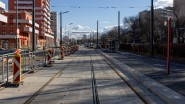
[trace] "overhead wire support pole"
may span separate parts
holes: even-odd
[[[19,47],[18,34],[19,36],[18,29],[18,0],[16,0],[16,49],[20,48]]]
[[[62,12],[60,12],[60,46],[62,46]]]
[[[35,41],[36,43],[35,36],[35,0],[33,0],[32,5],[33,6],[32,9],[32,51],[35,51],[35,44],[36,46]]]
[[[118,48],[120,51],[120,11],[118,11],[118,44],[119,44]]]
[[[169,16],[168,21],[168,38],[167,51],[167,68],[166,66],[167,70],[167,73],[169,76],[170,72],[170,59],[171,45],[171,19]]]
[[[151,0],[151,5],[150,18],[150,56],[153,57],[153,52],[154,54],[153,50],[154,51],[153,47],[154,49],[153,44],[154,30],[154,11],[153,0]]]
[[[99,26],[98,21],[97,19],[97,43],[96,48],[98,49],[99,48],[98,45],[99,44],[98,39],[99,35],[98,37],[98,24]]]

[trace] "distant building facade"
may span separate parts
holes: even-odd
[[[185,0],[173,0],[174,4],[173,2],[174,8],[173,6],[174,10],[174,13],[176,17],[175,19],[177,20],[176,25],[176,38],[178,39],[176,39],[178,43],[185,43]]]
[[[50,21],[51,23],[50,16],[50,0],[35,0],[35,20],[36,22],[39,26],[39,34],[36,34],[36,41],[37,47],[49,46],[53,46],[54,44],[54,36],[52,35],[53,33],[50,26],[51,25]],[[26,11],[32,15],[32,0],[18,0],[18,10],[21,11]],[[8,11],[15,11],[16,9],[16,0],[9,0],[8,3]]]
[[[1,32],[3,31],[1,31],[3,27],[4,27],[7,22],[7,17],[3,14],[5,11],[5,5],[1,0],[0,2],[0,22],[1,28],[0,26],[1,29],[0,28],[1,33],[0,31],[0,37],[1,37],[3,33]],[[1,38],[0,39],[0,48],[5,48],[9,47],[7,46],[8,44],[6,40],[4,40]]]
[[[155,31],[155,34],[157,38],[156,37],[155,41],[158,42],[166,41],[166,32],[164,28],[165,28],[166,25],[167,27],[167,23],[168,17],[172,17],[170,18],[174,19],[174,16],[172,8],[168,7],[169,8],[161,9],[163,8],[154,9],[154,22],[155,26],[159,26],[162,27],[157,29],[159,30]],[[148,33],[144,33],[147,34],[148,34],[148,37],[150,33],[149,32],[148,30],[150,30],[150,11],[148,10],[143,10],[145,11],[141,11],[139,14],[139,17],[140,23],[145,25],[144,29],[145,28],[148,28],[144,31],[148,31]]]
[[[4,40],[8,43],[8,47],[9,49],[11,48],[15,48],[16,46],[16,38],[18,38],[18,47],[21,48],[27,48],[32,46],[32,15],[29,13],[25,11],[19,11],[18,20],[19,21],[18,24],[18,31],[17,33],[16,20],[16,12],[14,11],[7,11],[9,12],[4,12],[3,14],[8,17],[7,23],[1,23],[0,27],[1,26],[2,27],[0,31],[1,34],[0,39]],[[35,26],[36,30],[35,29],[35,34],[38,35],[39,33],[39,26],[36,22]]]
[[[185,0],[173,0],[174,9],[174,13],[178,16],[179,19],[181,19],[185,18]]]
[[[51,28],[54,34],[53,33],[54,37],[54,42],[56,47],[57,45],[57,41],[56,43],[57,39],[57,33],[58,35],[57,28],[58,28],[57,23],[58,19],[57,16],[57,12],[56,11],[52,11],[51,14]]]

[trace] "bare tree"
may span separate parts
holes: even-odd
[[[132,31],[133,35],[134,43],[137,42],[135,41],[139,39],[136,39],[136,32],[138,32],[139,28],[139,17],[137,16],[131,16],[129,17],[125,17],[123,21],[124,25],[125,23],[125,26],[129,27],[127,28],[130,29]]]

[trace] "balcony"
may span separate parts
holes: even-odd
[[[19,19],[18,18],[18,23],[23,23],[32,25],[32,20]],[[36,22],[35,24],[36,25],[34,26],[39,28],[39,26]],[[16,23],[16,19],[13,19],[13,23]]]
[[[5,5],[1,0],[0,3],[0,9],[4,9],[3,10],[5,9]]]
[[[7,17],[1,14],[0,15],[0,22],[4,22],[7,23]]]
[[[48,0],[44,0],[44,3],[49,6],[50,5]]]
[[[16,36],[16,35],[2,35],[0,34],[1,39],[16,39]],[[17,35],[17,36],[19,39],[19,35]]]
[[[28,32],[32,32],[32,28],[30,27],[24,27],[24,31]],[[39,34],[39,31],[37,30],[34,31],[36,32],[34,33]]]
[[[51,35],[44,32],[41,32],[41,35],[44,36],[48,37],[49,38],[53,38],[54,40],[54,36]]]
[[[32,6],[18,6],[18,9],[28,9],[28,10],[32,9]],[[14,9],[16,9],[16,6],[14,6]]]
[[[32,1],[18,1],[18,4],[32,4]],[[16,4],[16,1],[13,2]]]

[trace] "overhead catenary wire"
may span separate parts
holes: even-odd
[[[110,6],[104,6],[92,7],[88,6],[90,7],[86,6],[50,6],[54,8],[56,7],[65,8],[72,8],[77,9],[90,8],[103,9],[114,9],[127,8],[133,9],[136,8],[142,8],[151,7],[149,6],[139,6],[141,7],[133,6],[124,7]]]

